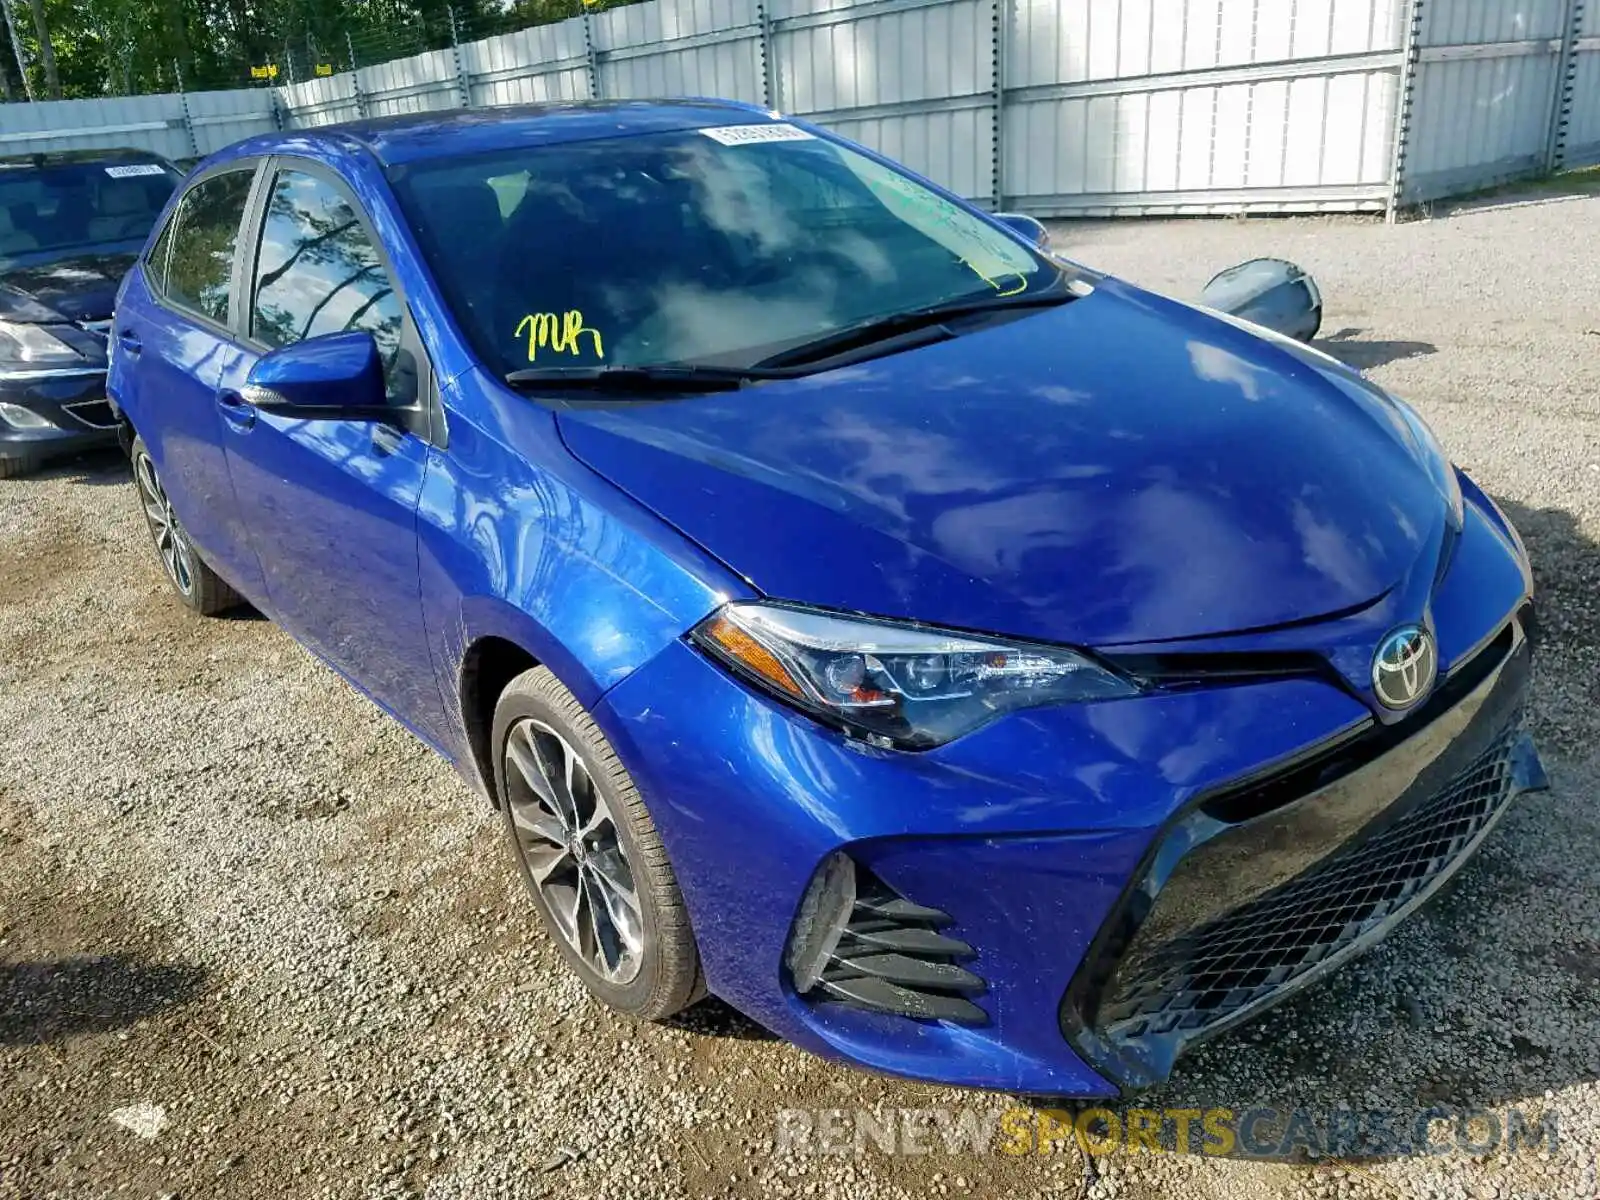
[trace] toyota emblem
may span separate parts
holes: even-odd
[[[1431,689],[1437,670],[1437,653],[1432,636],[1421,626],[1409,625],[1398,628],[1387,635],[1379,645],[1372,662],[1372,678],[1374,691],[1379,701],[1387,708],[1397,710],[1409,709]]]

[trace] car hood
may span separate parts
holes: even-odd
[[[1197,309],[1106,279],[1087,298],[934,345],[795,380],[660,403],[574,405],[557,418],[571,452],[773,597],[861,612],[1091,646],[1140,643],[1272,627],[1363,607],[1402,581],[1444,518],[1446,505],[1396,408],[1356,375],[1316,352],[1264,339]]]
[[[73,322],[102,320],[111,317],[115,295],[121,280],[138,256],[97,251],[63,256],[41,263],[12,265],[0,271],[0,319],[36,323],[66,320]]]

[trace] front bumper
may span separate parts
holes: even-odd
[[[30,420],[7,420],[4,409],[0,409],[0,458],[41,458],[117,444],[117,419],[106,397],[106,373],[103,369],[0,381],[0,404],[12,406],[32,415]]]
[[[1103,928],[1062,1002],[1061,1029],[1082,1055],[1123,1087],[1142,1087],[1165,1080],[1180,1053],[1289,997],[1381,939],[1462,867],[1518,794],[1546,787],[1545,775],[1521,716],[1531,658],[1521,619],[1514,619],[1403,727],[1369,727],[1268,774],[1198,800],[1170,822]]]
[[[1430,605],[1438,628],[1443,698],[1388,724],[1353,692],[1324,678],[1286,677],[1154,692],[1131,699],[1017,712],[950,744],[918,754],[881,750],[851,741],[744,687],[685,643],[677,643],[608,692],[594,712],[645,797],[680,881],[711,991],[795,1044],[878,1071],[946,1083],[1046,1095],[1106,1096],[1162,1078],[1183,1048],[1289,994],[1368,944],[1423,899],[1471,853],[1512,795],[1542,781],[1519,722],[1527,675],[1527,564],[1496,511],[1474,491],[1468,527]],[[868,879],[949,919],[936,930],[973,948],[960,965],[984,980],[978,1023],[900,1017],[795,992],[784,955],[802,898],[820,866],[842,850]],[[1364,864],[1425,817],[1428,849],[1406,841],[1405,864],[1427,861],[1350,918],[1355,935],[1296,934],[1300,958],[1255,964],[1273,977],[1230,985],[1257,989],[1224,1005],[1193,997],[1198,945],[1214,947],[1275,905],[1321,930],[1332,918],[1288,889],[1320,887],[1337,864]]]

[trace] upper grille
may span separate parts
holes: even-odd
[[[1527,741],[1519,725],[1513,725],[1439,792],[1381,832],[1248,903],[1155,949],[1115,980],[1095,1024],[1112,1042],[1174,1034],[1193,1039],[1277,994],[1319,966],[1329,965],[1425,898],[1470,851],[1515,794],[1514,767],[1519,746]]]

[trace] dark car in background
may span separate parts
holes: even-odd
[[[105,399],[106,341],[116,290],[182,175],[173,164],[157,155],[132,149],[43,153],[0,158],[0,478],[22,474],[48,457],[116,443],[116,421]]]

